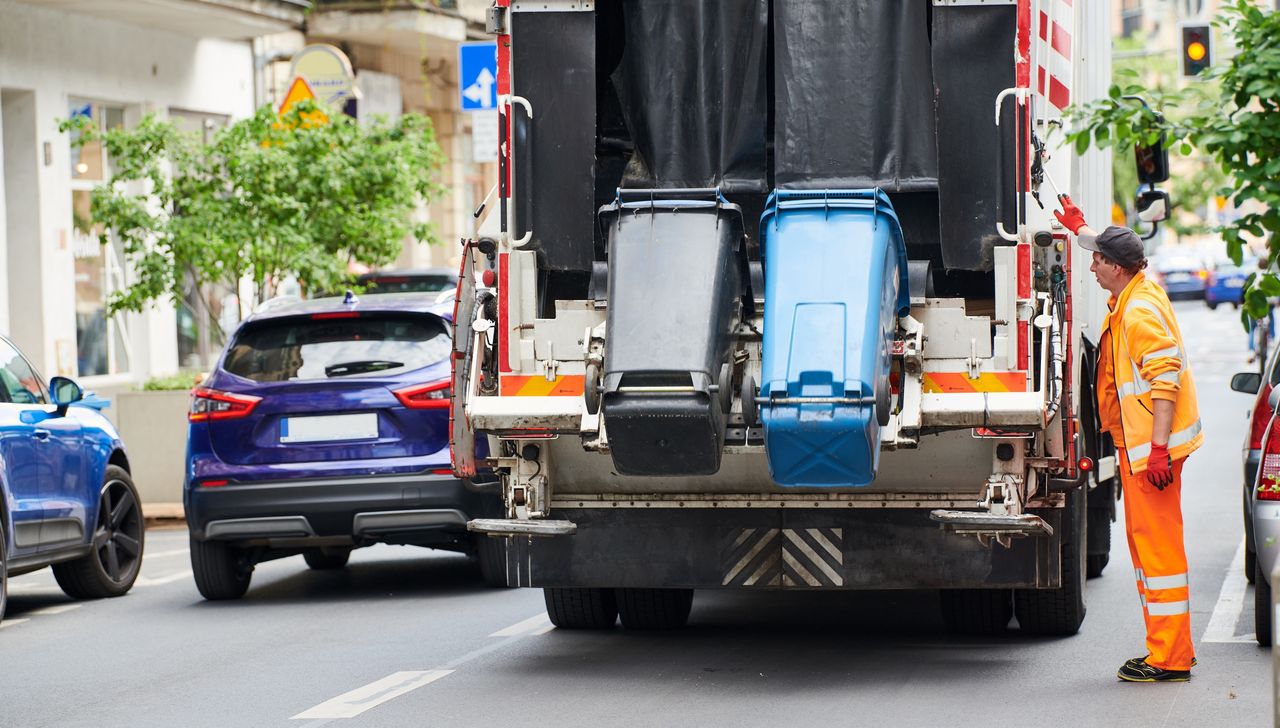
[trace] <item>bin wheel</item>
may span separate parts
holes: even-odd
[[[727,414],[731,411],[733,393],[732,390],[732,369],[730,364],[726,363],[722,365],[717,383],[717,393],[723,412]]]
[[[743,378],[740,388],[740,398],[742,402],[742,413],[744,424],[748,427],[754,427],[759,424],[758,409],[755,399],[756,395],[756,384],[753,376],[747,375]]]
[[[589,413],[594,415],[599,412],[600,400],[600,366],[593,362],[586,365],[584,380],[584,397],[586,406]]]
[[[890,420],[891,412],[891,392],[888,377],[884,377],[877,380],[875,387],[875,406],[877,422],[882,427],[887,426]]]

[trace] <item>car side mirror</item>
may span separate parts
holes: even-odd
[[[1268,399],[1268,404],[1274,412],[1280,404],[1280,387],[1273,389]]]
[[[1234,391],[1249,394],[1257,394],[1261,387],[1261,375],[1256,372],[1241,372],[1233,375],[1230,384],[1230,388]]]
[[[1135,144],[1135,160],[1138,179],[1140,183],[1151,185],[1167,181],[1170,177],[1169,170],[1169,154],[1165,143],[1165,137],[1162,132],[1159,140],[1151,145]]]
[[[1166,220],[1170,217],[1171,203],[1168,193],[1158,189],[1150,189],[1140,192],[1135,201],[1135,206],[1139,220],[1148,223],[1158,223]]]
[[[68,377],[55,376],[50,381],[51,398],[53,403],[60,408],[64,408],[83,399],[83,389],[74,381]]]

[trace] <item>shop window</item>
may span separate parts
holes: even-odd
[[[82,377],[128,373],[132,355],[126,320],[122,314],[107,315],[106,301],[110,293],[126,286],[122,252],[118,243],[112,241],[104,245],[99,238],[103,228],[93,222],[90,207],[92,190],[110,177],[110,159],[101,144],[92,142],[71,148],[71,178],[72,242],[74,261],[78,375]],[[70,115],[88,117],[103,130],[122,127],[124,123],[124,108],[89,102],[72,102]]]

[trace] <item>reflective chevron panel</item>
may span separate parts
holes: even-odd
[[[843,528],[781,529],[755,528],[734,530],[723,545],[723,585],[728,586],[790,588],[843,587]]]

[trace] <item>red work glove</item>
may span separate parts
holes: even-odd
[[[1062,225],[1073,233],[1078,235],[1080,228],[1084,227],[1086,223],[1082,212],[1072,201],[1069,196],[1064,194],[1059,196],[1059,200],[1063,208],[1061,212],[1054,210],[1054,215]]]
[[[1163,445],[1152,443],[1151,452],[1148,458],[1146,474],[1148,482],[1159,490],[1164,490],[1173,480],[1172,464],[1167,445]]]

